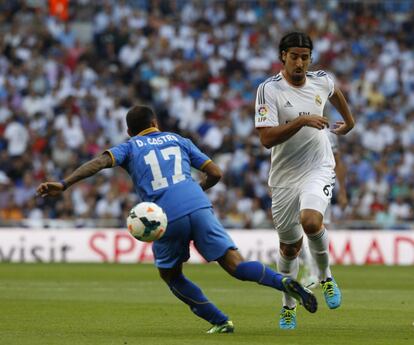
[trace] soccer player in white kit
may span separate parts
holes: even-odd
[[[313,46],[311,39],[307,34],[296,32],[285,35],[281,40],[279,46],[279,57],[284,66],[281,72],[260,84],[257,91],[255,114],[255,125],[259,133],[261,143],[267,148],[271,148],[271,166],[269,174],[269,183],[272,193],[272,212],[274,225],[279,235],[280,253],[278,261],[278,270],[293,277],[297,277],[299,265],[298,258],[302,243],[303,231],[307,235],[311,253],[317,263],[320,281],[328,307],[332,309],[338,308],[341,303],[341,294],[338,286],[333,277],[329,266],[328,235],[323,225],[323,216],[331,198],[335,179],[335,161],[327,134],[323,129],[329,126],[328,120],[322,114],[327,99],[338,110],[344,120],[335,123],[331,131],[338,135],[344,135],[354,127],[354,120],[343,94],[334,84],[333,80],[323,71],[308,72]],[[296,302],[288,296],[284,294],[279,326],[283,329],[296,329]]]

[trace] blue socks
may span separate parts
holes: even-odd
[[[214,325],[219,325],[225,323],[229,318],[224,314],[213,304],[206,298],[200,288],[189,280],[182,274],[180,276],[171,280],[169,285],[170,289],[175,296],[188,305],[193,313],[209,322]]]
[[[238,279],[245,281],[251,281],[256,282],[261,285],[269,286],[281,291],[286,291],[282,283],[284,276],[280,274],[275,272],[260,262],[256,261],[251,261],[249,262],[243,262],[239,264],[236,268],[234,276]]]

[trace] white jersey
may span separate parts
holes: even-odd
[[[300,87],[291,86],[285,79],[281,73],[268,79],[259,86],[257,91],[255,113],[255,128],[278,126],[289,122],[300,116],[304,116],[314,114],[323,116],[323,110],[328,99],[334,93],[334,83],[330,76],[324,71],[306,72],[306,83]],[[273,147],[271,153],[271,166],[269,176],[269,187],[290,187],[300,184],[303,179],[313,171],[321,168],[334,169],[335,163],[327,131],[304,126],[294,135],[286,141]]]

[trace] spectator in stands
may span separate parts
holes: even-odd
[[[414,59],[412,18],[414,14],[414,3],[408,1],[389,3],[381,1],[359,2],[341,2],[334,6],[317,7],[312,1],[294,2],[244,2],[238,7],[231,2],[183,0],[172,6],[167,2],[155,10],[150,0],[134,1],[109,0],[102,3],[73,2],[67,24],[42,9],[43,2],[14,2],[15,11],[8,12],[0,24],[0,29],[5,33],[0,38],[0,168],[9,180],[9,188],[14,192],[21,183],[25,172],[33,170],[33,179],[37,182],[51,172],[62,175],[71,164],[106,146],[118,144],[127,138],[125,129],[117,114],[123,114],[132,103],[151,103],[159,115],[164,130],[177,130],[189,135],[215,158],[225,159],[223,185],[227,192],[217,200],[225,206],[220,211],[220,218],[240,218],[234,214],[234,201],[229,198],[246,178],[254,191],[246,196],[256,208],[259,199],[264,212],[268,215],[270,206],[265,192],[269,152],[261,148],[251,131],[252,119],[249,107],[254,101],[255,90],[265,75],[276,75],[281,67],[269,41],[277,42],[285,32],[297,29],[311,32],[315,46],[313,54],[315,69],[332,70],[358,118],[358,127],[353,135],[343,138],[341,151],[350,169],[347,187],[350,197],[349,213],[337,214],[340,219],[347,220],[355,218],[374,219],[376,214],[370,208],[373,192],[383,202],[396,203],[397,196],[401,196],[413,215],[414,121]],[[90,205],[105,196],[90,182],[92,192],[87,199],[84,211],[71,209],[72,200],[54,204],[26,206],[42,209],[49,217],[56,217],[63,211],[70,219],[77,215],[97,217]],[[371,29],[360,32],[360,22],[369,23]],[[98,186],[106,185],[110,177],[104,175]],[[125,208],[128,192],[119,201]],[[126,213],[121,211],[116,215],[122,222]],[[249,219],[238,223],[248,227]],[[333,111],[330,116],[335,122],[337,114]],[[246,158],[253,155],[254,163]]]

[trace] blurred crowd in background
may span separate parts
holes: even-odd
[[[335,194],[332,201],[332,221],[339,227],[347,222],[358,221],[358,227],[395,228],[414,219],[414,1],[234,1],[139,0],[95,1],[89,0],[5,1],[0,2],[0,224],[28,219],[36,224],[43,219],[64,219],[83,226],[88,219],[98,219],[111,226],[124,226],[126,214],[138,200],[126,175],[121,168],[105,170],[100,174],[77,185],[58,199],[35,198],[36,185],[45,180],[59,180],[102,151],[127,139],[125,117],[128,108],[137,103],[150,104],[158,114],[161,128],[188,136],[223,168],[224,179],[209,192],[219,218],[227,228],[271,228],[271,200],[267,182],[271,152],[261,146],[254,125],[254,104],[258,84],[282,68],[278,55],[278,42],[285,33],[298,30],[308,32],[314,41],[312,70],[322,69],[332,73],[350,104],[357,123],[356,128],[346,136],[339,138],[339,151],[347,169],[346,189],[349,203],[345,210],[337,205]],[[332,121],[339,120],[339,114],[329,107],[326,111]]]

